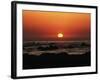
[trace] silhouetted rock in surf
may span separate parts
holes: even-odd
[[[54,50],[59,48],[56,46],[47,46],[43,47],[41,46],[36,49],[43,51],[50,50]]]

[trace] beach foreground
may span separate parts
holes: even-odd
[[[88,66],[92,65],[90,64],[91,60],[90,62],[91,59],[90,54],[91,56],[90,47],[90,42],[88,41],[27,41],[23,43],[23,69],[33,69],[46,68],[50,68],[65,67],[73,67],[84,66]]]

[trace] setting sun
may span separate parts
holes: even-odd
[[[64,12],[50,11],[43,11],[27,10],[23,10],[23,38],[24,41],[39,41],[37,40],[44,41],[57,41],[62,40],[60,41],[73,40],[85,40],[90,39],[90,33],[91,29],[90,31],[91,18],[91,14],[89,13],[68,12]]]
[[[60,38],[64,37],[63,36],[63,34],[62,33],[58,33],[57,37],[58,36]]]

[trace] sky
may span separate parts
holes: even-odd
[[[23,21],[23,40],[26,41],[51,41],[55,40],[53,41],[65,40],[63,41],[70,40],[89,40],[90,38],[90,28],[91,24],[90,20],[91,16],[90,13],[86,13],[70,12],[57,12],[45,11],[41,11],[27,10],[23,10],[23,14],[22,12],[23,18],[22,17]],[[58,38],[57,35],[60,33],[64,34],[62,38]]]

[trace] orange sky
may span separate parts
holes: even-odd
[[[62,12],[51,12],[39,11],[23,10],[23,37],[24,41],[29,40],[85,40],[89,39],[90,35],[90,14],[88,13],[78,13]],[[57,36],[58,33],[63,33],[64,37],[59,39]]]

